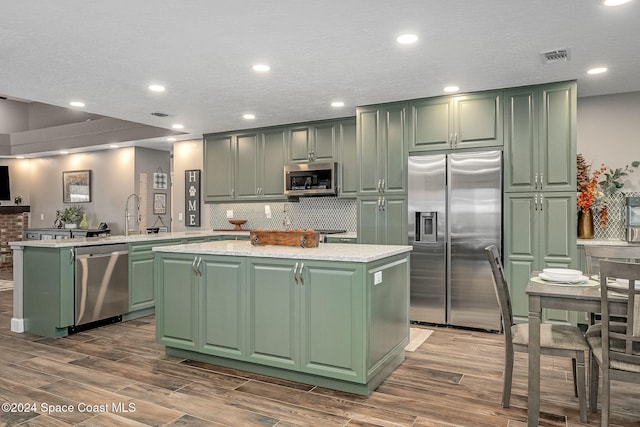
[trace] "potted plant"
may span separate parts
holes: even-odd
[[[64,209],[61,214],[60,218],[64,223],[66,228],[77,228],[78,224],[81,220],[83,216],[83,208],[77,205],[73,205]]]
[[[14,198],[14,203],[17,205],[21,205],[23,200],[23,199],[21,195],[16,195]]]

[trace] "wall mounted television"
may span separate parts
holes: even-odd
[[[0,200],[11,200],[10,193],[9,166],[3,165],[5,166],[0,165]]]

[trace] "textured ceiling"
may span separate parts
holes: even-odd
[[[188,133],[178,139],[199,138],[204,133],[355,115],[355,106],[440,95],[445,85],[456,84],[465,92],[573,79],[577,79],[579,97],[640,90],[640,1],[609,9],[596,0],[420,0],[398,1],[361,0],[187,1],[150,0],[89,2],[78,0],[0,1],[0,94],[60,106],[74,99],[84,100],[90,113],[166,128],[181,122]],[[541,60],[540,52],[569,47],[571,60],[547,65]],[[413,32],[421,37],[416,45],[400,46],[395,41],[397,34]],[[250,67],[258,62],[272,65],[269,74],[256,74]],[[605,75],[587,76],[586,69],[603,65],[610,69]],[[163,83],[168,89],[160,94],[147,91],[149,83]],[[340,110],[330,107],[330,102],[339,99],[346,103]],[[160,118],[149,115],[157,110],[173,117]],[[248,111],[257,117],[249,122],[241,118]]]

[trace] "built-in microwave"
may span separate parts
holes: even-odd
[[[284,167],[284,191],[286,196],[316,196],[337,195],[337,163],[305,163],[288,165]]]

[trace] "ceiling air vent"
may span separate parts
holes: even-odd
[[[169,117],[169,114],[164,113],[160,112],[151,112],[153,113],[149,113],[153,116],[165,118],[163,117]]]
[[[544,63],[549,64],[559,62],[565,62],[570,60],[570,53],[569,49],[557,49],[559,50],[554,50],[542,53],[542,59]]]

